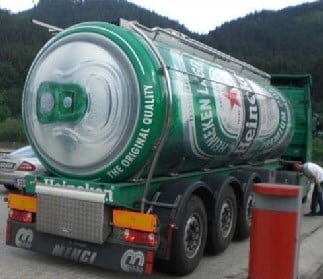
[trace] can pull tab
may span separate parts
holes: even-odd
[[[77,84],[69,83],[61,84],[61,83],[45,81],[41,83],[38,89],[37,94],[37,115],[39,122],[45,124],[49,123],[62,122],[76,122],[82,119],[86,111],[88,103],[87,96],[85,91],[82,87]]]

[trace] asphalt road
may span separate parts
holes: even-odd
[[[7,217],[7,205],[2,199],[7,193],[4,187],[0,185],[0,272],[1,270],[0,278],[9,279],[32,279],[39,278],[43,279],[51,278],[78,279],[121,278],[125,279],[132,278],[143,278],[130,274],[113,272],[90,266],[78,264],[62,259],[12,247],[5,246],[5,224]],[[204,256],[198,268],[191,274],[184,278],[219,279],[246,279],[248,272],[249,250],[249,239],[241,242],[233,242],[225,252],[217,256]],[[314,269],[319,270],[323,261],[323,242],[323,217],[303,217],[301,225],[301,230],[300,263],[299,268],[301,276],[298,278],[311,279],[323,277],[314,277]],[[161,270],[157,270],[151,278],[175,278]],[[316,248],[320,248],[316,254]],[[304,206],[303,211],[307,211]],[[322,244],[322,248],[317,246]],[[323,275],[323,268],[321,270]]]

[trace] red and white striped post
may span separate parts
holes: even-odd
[[[258,183],[254,185],[255,199],[255,204],[252,214],[253,214],[250,243],[249,272],[249,279],[296,279],[298,271],[299,238],[300,228],[301,198],[301,188],[296,185],[287,185]]]

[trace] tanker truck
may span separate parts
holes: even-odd
[[[29,71],[23,92],[22,111],[24,125],[28,140],[44,165],[50,171],[50,175],[26,176],[22,193],[10,193],[7,198],[9,210],[6,233],[6,244],[105,268],[143,274],[152,274],[155,262],[160,262],[171,272],[180,275],[188,274],[198,266],[204,252],[215,254],[225,250],[233,239],[244,239],[249,236],[252,217],[251,212],[254,201],[252,185],[259,182],[280,183],[303,185],[305,180],[293,171],[292,162],[310,160],[311,136],[310,75],[270,75],[250,65],[170,29],[148,28],[136,22],[121,20],[120,25],[98,22],[81,23],[61,31],[40,50]]]

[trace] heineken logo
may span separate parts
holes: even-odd
[[[238,154],[245,154],[252,144],[257,135],[259,126],[259,107],[255,93],[247,91],[245,94],[244,98],[245,108],[245,116],[246,118],[245,123],[245,127],[241,136],[241,138],[236,150],[237,155]]]
[[[261,142],[257,148],[257,152],[259,152],[271,150],[277,146],[281,146],[283,142],[288,142],[289,138],[287,138],[291,129],[290,125],[291,117],[290,108],[289,110],[288,104],[283,98],[278,91],[272,89],[271,95],[274,99],[277,106],[278,110],[276,114],[271,117],[275,117],[277,120],[277,125],[274,126],[275,128],[265,140],[261,141]]]
[[[230,102],[231,111],[236,106],[240,107],[241,105],[238,99],[238,93],[236,89],[234,88],[233,88],[225,94],[225,96]]]
[[[192,124],[193,131],[191,134],[190,140],[193,152],[200,157],[208,158],[217,155],[223,155],[228,149],[229,144],[223,140],[222,132],[220,133],[219,125],[217,119],[218,117],[216,109],[214,89],[212,91],[212,85],[209,80],[210,76],[209,69],[205,68],[205,64],[193,59],[189,59],[186,67],[188,72],[192,73],[191,82],[192,100],[194,111],[192,111],[193,115],[191,115],[189,119],[193,119]],[[234,93],[231,97],[234,103]]]
[[[202,136],[201,138],[203,139],[206,146],[213,153],[223,153],[228,146],[225,142],[224,142],[217,136],[215,122],[215,118],[212,107],[210,99],[199,99],[199,104],[200,118],[201,122],[200,123],[202,132]]]
[[[280,140],[284,139],[284,136],[287,130],[288,130],[287,127],[288,122],[287,113],[284,111],[280,111],[280,120],[278,129],[274,136],[264,142],[263,147],[260,149],[265,150],[280,142]]]
[[[87,182],[85,183],[80,183],[82,182],[72,184],[71,181],[49,178],[45,178],[44,180],[44,184],[49,186],[63,188],[76,189],[92,191],[105,193],[105,202],[113,202],[114,200],[114,196],[113,191],[112,189],[108,189],[102,188],[101,187],[97,185],[93,185]]]
[[[172,53],[171,57],[180,73],[174,72],[174,85],[181,105],[184,139],[192,155],[204,159],[215,158],[220,161],[222,157],[241,157],[246,159],[248,155],[252,156],[258,151],[278,145],[286,138],[289,128],[290,114],[285,99],[275,89],[265,85],[259,84],[244,77],[236,75],[220,66],[213,66],[191,56]]]

